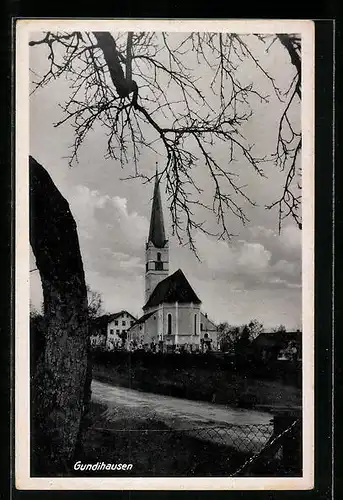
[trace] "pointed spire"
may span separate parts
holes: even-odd
[[[151,215],[150,224],[149,236],[148,241],[151,241],[155,247],[162,248],[166,242],[163,215],[162,205],[159,186],[158,171],[157,161],[156,166],[155,183],[153,199]]]

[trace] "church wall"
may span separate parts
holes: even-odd
[[[159,339],[158,336],[158,310],[156,313],[149,317],[144,323],[140,323],[135,325],[129,330],[128,335],[128,342],[134,341],[138,344],[142,344],[143,347],[145,343],[146,344],[150,344],[153,340],[157,344]]]
[[[179,304],[178,316],[179,318],[179,332],[177,344],[184,345],[186,344],[200,347],[200,304]],[[194,320],[196,314],[196,333],[194,327]]]
[[[138,344],[141,343],[141,339],[143,338],[144,334],[144,325],[142,325],[141,323],[133,326],[128,332],[128,343],[130,343],[132,341]]]
[[[201,312],[200,304],[170,304],[164,303],[159,306],[157,310],[153,308],[154,314],[143,323],[136,325],[130,329],[129,336],[129,340],[134,340],[139,344],[150,346],[151,342],[158,343],[162,334],[165,345],[172,345],[176,344],[180,346],[187,344],[193,347],[201,347],[201,339],[208,340],[212,340],[211,345],[213,349],[217,350],[218,337],[216,325]],[[168,314],[170,314],[172,319],[172,335],[168,337]],[[197,314],[197,326],[196,335],[194,335],[194,315]]]
[[[163,340],[164,334],[164,315],[163,306],[161,303],[158,308],[157,315],[158,321],[157,326],[157,330],[158,340]]]
[[[157,344],[159,339],[158,336],[158,311],[147,319],[144,325],[144,344],[149,344],[153,341]]]
[[[178,310],[179,322],[179,335],[190,335],[194,337],[199,337],[200,331],[200,304],[179,304]],[[194,335],[194,318],[195,314],[197,315],[196,320],[197,322],[196,335]]]
[[[164,339],[165,341],[168,331],[168,314],[171,314],[172,320],[172,335],[175,336],[173,342],[182,345],[186,343],[194,345],[200,345],[200,305],[184,304],[177,303],[179,304],[163,304],[163,329]],[[197,314],[197,335],[194,335],[194,315]]]

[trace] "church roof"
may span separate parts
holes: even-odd
[[[151,241],[155,247],[159,248],[163,248],[166,242],[165,231],[164,226],[162,205],[157,170],[156,174],[154,191],[152,207],[150,223],[149,236],[148,241]]]
[[[138,319],[130,329],[134,327],[135,325],[144,323],[150,317],[155,313],[156,313],[156,310],[154,310],[150,312],[145,314]]]
[[[179,269],[171,275],[164,279],[163,281],[159,282],[153,291],[143,309],[157,306],[162,303],[172,303],[176,302],[183,303],[192,303],[200,304],[201,300],[197,296],[181,269]]]

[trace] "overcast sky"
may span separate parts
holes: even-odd
[[[30,152],[47,170],[58,188],[68,201],[77,224],[87,283],[102,295],[105,310],[112,313],[124,308],[135,315],[141,315],[144,297],[145,243],[148,233],[153,184],[144,185],[138,180],[125,181],[119,180],[133,173],[133,165],[127,165],[123,171],[118,161],[104,158],[106,139],[101,128],[97,127],[88,137],[80,151],[78,165],[70,169],[66,157],[69,153],[68,148],[73,141],[73,129],[68,125],[56,128],[52,125],[62,117],[59,104],[67,99],[70,92],[68,79],[61,78],[30,96]],[[256,199],[259,207],[244,206],[250,221],[244,228],[234,217],[229,218],[230,228],[237,236],[228,241],[220,241],[200,233],[195,236],[201,263],[188,248],[180,247],[170,233],[171,224],[165,195],[162,188],[166,229],[170,243],[170,271],[182,269],[202,302],[203,310],[216,322],[227,321],[232,324],[243,324],[254,318],[263,322],[266,329],[283,323],[288,329],[301,328],[301,233],[290,219],[286,220],[279,236],[277,212],[265,210],[264,205],[275,200],[281,191],[283,177],[270,162],[263,167],[268,178],[260,179],[243,161],[235,166],[244,184],[248,184],[248,193]],[[277,125],[283,105],[274,97],[267,81],[252,65],[246,64],[242,70],[246,77],[271,96],[267,104],[255,105],[254,114],[245,127],[244,133],[250,143],[254,143],[258,154],[270,154],[275,150]],[[274,73],[280,86],[287,86],[293,76],[293,69],[284,50],[273,46],[269,54],[262,60]],[[42,74],[47,65],[44,49],[34,46],[30,54],[31,79],[36,79],[33,73]],[[139,162],[141,170],[153,174],[156,161],[163,166],[163,158],[148,150],[143,150]],[[32,272],[31,277],[31,303],[38,308],[42,300],[39,272]],[[207,185],[207,171],[200,162],[196,174],[202,184]],[[204,89],[211,75],[199,68]],[[300,105],[292,111],[295,122],[300,122]],[[217,150],[219,161],[227,152]],[[31,268],[35,267],[34,258],[31,254]],[[212,196],[210,191],[203,196]]]

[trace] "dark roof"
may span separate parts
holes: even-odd
[[[155,247],[162,248],[164,247],[167,241],[165,235],[165,231],[164,226],[162,205],[159,186],[159,182],[158,177],[156,171],[156,177],[153,198],[152,208],[150,222],[149,236],[148,241],[151,241]]]
[[[217,330],[218,329],[216,323],[215,325],[214,321],[211,320],[206,313],[201,312],[201,316],[207,320],[207,321],[213,325],[215,330]]]
[[[179,269],[159,283],[158,283],[144,307],[143,310],[147,308],[157,306],[162,303],[173,303],[177,302],[184,303],[192,303],[200,304],[201,300],[197,296],[181,269]]]
[[[132,314],[125,310],[121,310],[121,311],[111,314],[105,314],[96,318],[91,321],[92,325],[96,327],[105,327],[110,322],[121,316],[124,312],[135,320],[137,319],[132,315]]]
[[[300,331],[294,331],[290,332],[263,332],[253,341],[255,345],[266,346],[270,346],[270,347],[274,346],[287,345],[288,342],[297,342],[301,341],[302,335]]]
[[[143,323],[150,317],[155,313],[156,313],[156,310],[153,311],[148,313],[147,313],[140,317],[130,328],[130,329],[134,327],[135,325]]]

